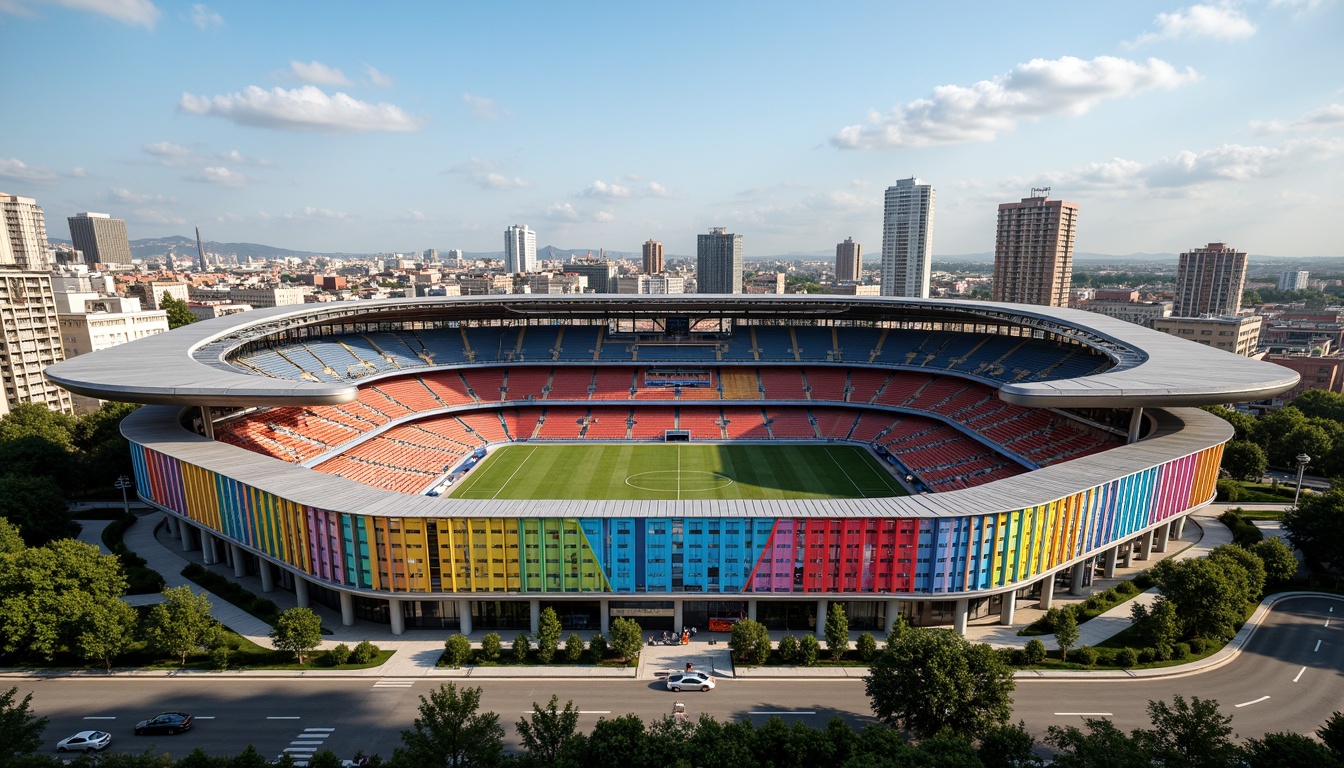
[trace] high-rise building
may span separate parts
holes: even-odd
[[[992,298],[996,301],[1063,307],[1067,307],[1071,285],[1072,264],[1079,206],[1075,203],[1048,199],[1049,188],[1032,190],[1032,196],[1017,203],[1005,203],[998,206]]]
[[[643,273],[649,275],[660,274],[665,271],[664,248],[662,243],[651,239],[643,244],[642,252],[643,256]]]
[[[111,218],[107,213],[82,212],[67,218],[72,242],[76,249],[83,252],[86,263],[95,263],[109,265],[131,265],[132,257],[125,220]]]
[[[835,268],[836,282],[850,282],[859,280],[862,269],[862,246],[854,242],[852,237],[847,237],[845,241],[836,245],[836,264]]]
[[[743,292],[743,257],[742,238],[740,234],[727,233],[725,228],[716,227],[708,234],[698,234],[697,239],[697,292],[711,294],[739,294]]]
[[[536,234],[525,225],[512,225],[505,231],[505,269],[508,273],[531,272],[536,271],[537,256],[536,243]]]
[[[587,277],[587,287],[594,293],[616,293],[615,279],[617,275],[617,269],[615,264],[605,261],[574,261],[564,265],[564,271]]]
[[[463,251],[460,249],[450,249],[448,252],[448,262],[454,266],[463,266]]]
[[[439,261],[439,252],[437,248],[432,248],[424,250],[423,255],[424,261],[429,264],[437,264]]]
[[[1285,271],[1280,274],[1278,286],[1278,290],[1284,291],[1289,290],[1295,291],[1300,290],[1307,290],[1309,281],[1309,272],[1305,271]]]
[[[10,195],[0,192],[0,214],[4,218],[0,229],[0,267],[9,266],[32,271],[45,271],[50,269],[51,263],[43,210],[32,198]]]
[[[885,200],[881,270],[882,295],[902,297],[925,298],[929,297],[930,261],[935,193],[933,187],[914,177],[900,180],[886,191]]]
[[[1206,247],[1193,249],[1179,255],[1173,311],[1173,317],[1235,316],[1239,310],[1246,277],[1247,255],[1221,243],[1209,243]]]

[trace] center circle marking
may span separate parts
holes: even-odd
[[[730,478],[714,472],[699,470],[677,470],[661,470],[638,473],[627,477],[624,482],[630,487],[651,492],[696,492],[716,490],[731,486],[734,481]]]

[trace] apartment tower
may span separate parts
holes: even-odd
[[[64,413],[72,413],[72,400],[69,392],[49,382],[44,375],[45,368],[64,359],[55,297],[51,277],[44,213],[33,199],[0,193],[0,304],[0,377],[5,395],[0,400],[0,415],[5,415],[18,403],[33,402]]]
[[[935,192],[931,186],[914,177],[897,181],[896,185],[886,189],[885,199],[881,270],[881,287],[883,296],[927,298],[929,294],[930,262]]]
[[[1240,308],[1247,267],[1247,253],[1239,252],[1223,243],[1209,243],[1206,247],[1193,249],[1179,255],[1173,311],[1173,317],[1235,316]]]
[[[716,227],[708,234],[698,234],[697,239],[697,292],[709,294],[739,294],[743,292],[743,258],[742,235],[727,233],[725,228]]]
[[[115,219],[104,213],[84,212],[67,218],[72,243],[75,249],[83,252],[86,264],[98,264],[131,266],[132,257],[125,220]]]
[[[1079,206],[1075,203],[1048,199],[1049,188],[1032,189],[1032,196],[1015,203],[1005,203],[998,206],[992,299],[998,301],[1067,308],[1071,283],[1072,264]]]
[[[835,268],[836,282],[854,282],[860,279],[862,267],[862,246],[854,242],[852,237],[847,237],[845,241],[836,245],[836,264]]]
[[[662,243],[650,239],[644,243],[642,248],[643,264],[643,273],[647,275],[656,275],[665,272],[664,248]]]
[[[532,272],[536,271],[537,256],[536,249],[536,234],[525,225],[512,225],[505,231],[505,269],[507,273]]]

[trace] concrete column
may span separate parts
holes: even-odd
[[[404,622],[404,617],[402,611],[402,600],[399,598],[388,598],[388,602],[391,634],[395,636],[403,635],[405,629]]]
[[[608,637],[610,633],[610,600],[603,599],[599,601],[600,605],[600,632],[604,637]]]
[[[541,609],[539,600],[535,599],[529,601],[530,613],[530,634],[535,636],[539,634],[540,619]]]
[[[684,603],[680,600],[674,600],[673,632],[680,632],[684,627]]]
[[[820,599],[816,601],[816,622],[814,634],[820,640],[825,640],[825,625],[827,617],[828,607],[829,600]]]
[[[183,523],[179,520],[179,528],[181,547],[183,551],[191,551],[194,547],[191,526]]]
[[[1160,527],[1156,532],[1156,541],[1154,545],[1155,551],[1161,553],[1166,551],[1168,544],[1170,535],[1171,525],[1167,524]]]
[[[168,533],[172,536],[179,536],[178,527],[178,521],[174,516],[165,514],[164,516],[167,524]]]
[[[1108,579],[1114,578],[1115,574],[1119,551],[1119,545],[1107,549],[1104,555],[1103,576]]]
[[[964,637],[967,631],[967,627],[969,610],[969,600],[964,598],[956,601],[954,612],[954,630],[960,635]]]
[[[1054,590],[1054,575],[1052,574],[1041,581],[1041,593],[1038,607],[1042,610],[1048,610],[1052,607]]]
[[[1152,530],[1142,535],[1140,542],[1139,559],[1146,561],[1150,560],[1154,542],[1154,535]]]
[[[757,614],[758,600],[747,600],[747,618],[754,621],[757,621]]]
[[[260,558],[258,560],[259,570],[262,586],[263,593],[270,593],[274,592],[275,588],[273,567],[267,560]]]
[[[460,632],[465,635],[470,635],[473,630],[473,626],[470,600],[457,600],[460,626]]]
[[[205,437],[213,440],[215,437],[213,426],[213,410],[211,406],[203,405],[199,409],[202,422],[203,433]]]
[[[1175,529],[1173,537],[1178,540],[1183,538],[1183,533],[1186,522],[1188,518],[1188,514],[1186,515],[1182,515],[1174,521]]]
[[[1087,566],[1087,561],[1076,564],[1071,568],[1069,593],[1072,595],[1080,595],[1083,593]]]
[[[214,537],[208,532],[202,529],[199,533],[203,564],[210,565],[216,562],[214,555]]]
[[[296,601],[297,606],[303,608],[310,608],[310,598],[307,580],[301,576],[295,575],[294,582]]]
[[[887,600],[886,602],[884,622],[885,626],[885,631],[889,634],[892,630],[900,614],[900,601],[896,600]]]
[[[233,570],[235,578],[242,578],[246,576],[246,554],[240,545],[230,543],[230,549],[233,561]]]
[[[999,624],[1005,626],[1011,626],[1014,622],[1015,618],[1016,598],[1016,592],[1011,592],[1002,596],[1002,599]]]
[[[1121,545],[1122,550],[1120,557],[1120,567],[1127,569],[1131,567],[1134,549],[1136,543],[1131,541],[1127,544]]]
[[[353,595],[347,592],[339,591],[340,601],[340,606],[342,618],[342,625],[348,627],[353,626],[355,621],[355,616],[353,602]]]
[[[1143,422],[1143,407],[1132,409],[1127,442],[1132,444],[1138,441],[1140,436]]]

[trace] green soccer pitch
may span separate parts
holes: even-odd
[[[572,444],[558,445],[518,444],[497,449],[457,484],[448,496],[461,499],[706,500],[845,498],[889,497],[907,495],[896,479],[866,450],[851,445],[659,444]]]

